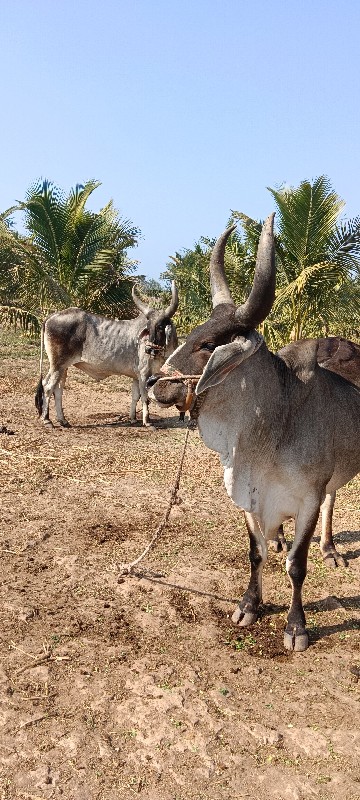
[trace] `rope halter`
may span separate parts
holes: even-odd
[[[164,374],[164,377],[159,378],[158,382],[168,381],[173,382],[183,382],[187,389],[187,393],[185,401],[181,408],[178,407],[180,414],[190,410],[193,405],[195,396],[195,388],[202,374],[185,374],[165,362],[159,371]]]
[[[166,346],[158,345],[151,341],[150,339],[148,330],[145,327],[141,332],[138,337],[137,343],[139,348],[141,343],[144,343],[145,349],[145,353],[153,359],[158,356],[165,357]]]

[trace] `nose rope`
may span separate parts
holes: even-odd
[[[170,365],[165,363],[160,370],[161,373],[165,373],[164,377],[159,378],[157,382],[168,381],[172,382],[181,381],[185,383],[187,390],[186,398],[183,406],[179,409],[182,414],[190,410],[194,403],[195,387],[201,375],[197,374],[184,374]]]
[[[164,357],[166,348],[165,346],[158,345],[151,341],[148,332],[145,330],[140,333],[137,342],[138,348],[143,341],[145,345],[145,350],[146,354],[153,358],[157,355],[162,354]]]

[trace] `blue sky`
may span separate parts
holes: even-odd
[[[130,255],[141,262],[137,271],[157,279],[170,255],[193,244],[201,235],[216,236],[223,230],[232,208],[263,219],[274,207],[266,186],[296,185],[303,179],[328,174],[336,191],[345,200],[348,218],[360,213],[360,116],[359,79],[360,3],[356,0],[304,0],[300,3],[289,0],[118,0],[2,0],[0,7],[0,48],[2,97],[0,210],[12,205],[38,177],[48,177],[65,190],[94,176],[103,184],[94,194],[92,205],[95,211],[112,198],[122,215],[130,219],[142,230],[142,241]]]

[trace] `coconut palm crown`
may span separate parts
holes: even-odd
[[[83,185],[78,185],[66,195],[47,179],[35,183],[27,192],[26,199],[4,213],[0,220],[0,313],[8,322],[18,321],[23,328],[36,330],[44,317],[52,311],[74,305],[99,313],[120,317],[132,310],[130,274],[135,266],[127,257],[127,249],[136,245],[139,231],[129,220],[122,219],[114,208],[111,201],[97,213],[87,210],[86,203],[100,183],[91,179]],[[25,235],[16,234],[8,221],[17,212],[23,212]]]

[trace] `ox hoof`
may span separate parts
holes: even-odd
[[[323,558],[324,562],[328,567],[333,568],[340,566],[344,567],[348,567],[348,563],[346,560],[339,552],[335,550],[323,554]]]
[[[231,618],[233,623],[243,627],[248,626],[255,623],[257,619],[257,612],[246,611],[242,609],[239,605],[235,610]]]
[[[59,423],[61,427],[66,428],[71,428],[71,427],[70,423],[66,420],[59,420]]]
[[[301,652],[307,649],[309,642],[308,635],[305,630],[305,632],[297,635],[294,630],[292,633],[285,631],[284,636],[284,645],[286,649],[292,651],[297,652]]]
[[[54,426],[50,419],[44,419],[43,422],[44,426],[46,430],[52,430]]]
[[[268,545],[277,553],[283,552],[287,553],[289,552],[291,548],[289,544],[287,543],[285,539],[277,539],[275,540],[269,540]]]

